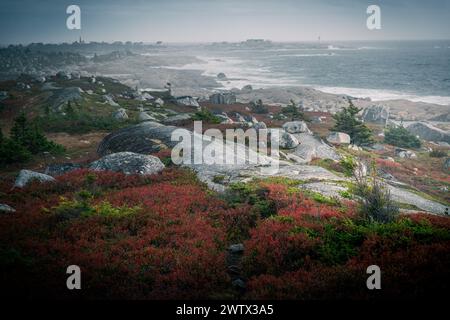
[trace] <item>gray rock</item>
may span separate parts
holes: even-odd
[[[177,97],[176,100],[177,104],[187,106],[193,107],[197,108],[200,107],[197,100],[194,98],[190,96],[180,96],[182,97]]]
[[[36,180],[43,183],[46,182],[52,182],[56,180],[51,176],[29,170],[24,169],[20,171],[18,176],[15,181],[14,186],[15,187],[21,188],[25,187],[28,183],[34,180]]]
[[[416,158],[418,156],[415,153],[409,150],[398,148],[396,148],[394,152],[395,152],[395,156],[406,159]]]
[[[299,134],[294,134],[300,144],[296,147],[293,153],[298,156],[309,162],[314,158],[340,160],[341,156],[336,152],[334,148],[323,142],[322,140],[307,133],[301,133]]]
[[[388,106],[378,105],[373,105],[368,107],[363,110],[362,119],[366,122],[376,123],[379,124],[386,125],[389,119],[390,112],[390,108]]]
[[[103,97],[105,101],[105,103],[106,103],[114,107],[119,107],[119,104],[118,103],[114,101],[113,97],[110,95],[103,95]]]
[[[326,138],[329,143],[337,145],[346,144],[350,144],[350,141],[351,139],[349,135],[345,133],[341,132],[332,132]]]
[[[119,109],[113,113],[113,118],[120,121],[126,120],[128,119],[128,115],[125,109],[121,108]]]
[[[217,73],[217,78],[220,80],[224,80],[228,77],[223,73],[222,72],[218,74]]]
[[[79,169],[83,168],[80,164],[68,163],[57,163],[55,164],[51,164],[46,168],[45,173],[46,174],[52,176],[57,176]]]
[[[56,73],[56,77],[59,79],[65,80],[69,80],[71,79],[71,75],[68,73],[64,71],[60,71]]]
[[[267,125],[264,122],[260,121],[262,122],[257,122],[253,124],[253,128],[256,130],[267,129]]]
[[[71,78],[74,79],[80,79],[81,77],[80,73],[75,71],[74,71],[70,73]]]
[[[83,90],[78,87],[70,87],[61,89],[54,90],[52,95],[48,98],[47,102],[53,110],[58,111],[62,111],[64,107],[69,103],[67,102],[79,101],[83,100],[82,94]]]
[[[284,149],[292,149],[298,146],[299,144],[299,142],[296,137],[291,134],[287,132],[280,132],[280,139],[279,146]]]
[[[138,117],[139,121],[156,121],[156,119],[145,112],[140,112]]]
[[[165,124],[172,124],[177,122],[189,120],[192,118],[191,114],[185,113],[181,113],[183,114],[179,114],[167,117],[167,118],[162,121]]]
[[[17,211],[12,207],[6,204],[0,204],[0,213],[12,213]]]
[[[147,121],[140,124],[118,130],[106,136],[98,146],[97,153],[102,156],[112,153],[127,151],[146,154],[154,153],[164,148],[172,148],[179,142],[171,141],[171,134],[177,127],[164,125],[156,122]]]
[[[233,244],[229,246],[228,250],[232,253],[240,253],[244,251],[244,245],[241,243],[237,243],[239,244]]]
[[[450,143],[450,131],[445,131],[434,126],[428,123],[422,122],[417,122],[405,127],[409,132],[417,136],[418,136],[422,139],[430,141],[441,141],[445,142]]]
[[[159,158],[149,155],[138,154],[131,152],[118,152],[120,153],[115,153],[105,156],[98,160],[93,162],[89,166],[90,169],[98,171],[105,171],[105,170],[125,173],[126,174],[137,174],[144,175],[157,173],[163,170],[165,166],[160,160]]]
[[[387,185],[389,191],[394,201],[407,204],[413,205],[422,210],[433,213],[443,215],[448,207],[434,201],[426,199],[420,196],[413,192],[400,188],[389,185]]]
[[[287,131],[289,133],[295,134],[296,133],[311,133],[307,125],[304,121],[293,121],[291,122],[287,122],[283,125],[283,129]]]
[[[234,93],[230,92],[222,92],[220,93],[216,93],[212,94],[209,98],[210,103],[215,104],[226,104],[224,105],[235,104],[236,102],[236,97]]]
[[[160,98],[157,98],[154,102],[155,104],[159,106],[163,106],[164,105],[164,101]]]

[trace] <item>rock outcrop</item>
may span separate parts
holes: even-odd
[[[138,118],[139,121],[156,121],[156,119],[145,112],[140,112]]]
[[[212,94],[209,98],[210,103],[215,104],[226,104],[224,105],[235,104],[236,102],[236,97],[234,93],[230,92],[222,92],[220,93],[216,93]]]
[[[333,132],[329,134],[326,139],[329,143],[337,145],[346,144],[350,144],[351,139],[349,135],[345,133],[341,132]]]
[[[144,175],[157,173],[163,170],[165,166],[160,160],[159,158],[149,155],[138,154],[131,152],[120,152],[107,155],[96,161],[92,162],[89,166],[90,169],[98,171],[110,171],[121,172],[127,174],[137,174]]]
[[[331,147],[320,139],[308,133],[301,133],[299,134],[294,134],[300,144],[294,149],[293,153],[308,162],[315,158],[326,159],[338,160],[342,157]]]
[[[450,143],[450,132],[440,129],[428,123],[422,122],[417,122],[405,127],[409,132],[425,140],[438,142],[439,141]]]
[[[177,97],[176,100],[177,104],[187,106],[198,108],[200,107],[197,100],[194,98],[190,96],[180,96],[182,97]]]
[[[294,121],[290,122],[286,122],[283,126],[283,129],[292,134],[301,133],[307,133],[311,134],[311,132],[308,127],[306,123],[303,121]]]
[[[280,148],[287,149],[292,149],[298,146],[299,144],[299,142],[295,136],[287,132],[283,131],[284,132],[280,132],[280,139],[279,144]]]
[[[380,105],[373,105],[368,107],[363,110],[362,119],[366,122],[375,123],[379,124],[386,125],[389,119],[390,112],[390,108],[386,106]]]
[[[52,182],[56,180],[51,176],[33,171],[24,169],[20,171],[18,176],[15,181],[14,186],[14,187],[21,188],[25,187],[29,182],[34,181],[38,181],[43,183],[46,182]]]
[[[171,134],[177,127],[164,125],[156,122],[147,121],[140,124],[121,129],[106,136],[101,142],[97,150],[97,153],[102,156],[113,153],[127,151],[145,154],[148,154],[156,152],[164,148],[176,146],[177,142],[171,141]]]
[[[119,108],[118,110],[113,113],[113,118],[120,121],[126,120],[128,119],[128,115],[125,109],[123,108]]]

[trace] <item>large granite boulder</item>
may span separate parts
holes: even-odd
[[[283,131],[284,132],[280,132],[280,137],[279,146],[284,149],[292,149],[298,146],[299,144],[299,142],[295,136],[287,132]]]
[[[394,151],[396,156],[400,158],[407,159],[417,158],[417,155],[412,151],[405,149],[400,148],[396,148]]]
[[[301,133],[311,133],[307,125],[304,121],[290,121],[292,122],[287,122],[283,125],[283,129],[292,134]]]
[[[224,105],[231,104],[235,104],[236,102],[236,96],[234,93],[228,92],[223,92],[219,93],[216,93],[212,94],[209,98],[210,103],[215,104],[226,104]]]
[[[337,153],[335,149],[324,142],[320,139],[308,133],[301,133],[299,134],[294,134],[294,137],[296,137],[300,144],[294,149],[293,153],[308,162],[315,158],[325,159],[340,160],[341,156]]]
[[[430,141],[440,141],[450,143],[450,131],[445,131],[434,126],[428,123],[422,122],[417,122],[407,126],[406,129],[411,133],[418,136],[422,139]]]
[[[379,124],[386,125],[389,119],[390,111],[389,107],[388,106],[378,105],[373,105],[368,107],[363,110],[362,119],[366,122],[375,123]]]
[[[125,109],[124,108],[120,108],[112,114],[114,119],[119,121],[123,121],[128,119],[128,115]]]
[[[326,138],[329,143],[337,145],[346,144],[350,144],[351,139],[349,135],[345,133],[341,132],[332,132]]]
[[[110,134],[105,137],[98,146],[97,153],[102,156],[112,153],[127,151],[146,154],[153,153],[165,148],[174,146],[179,142],[171,141],[171,134],[177,127],[164,125],[156,122],[147,121],[140,124],[121,129]]]
[[[20,171],[18,176],[15,181],[14,186],[14,187],[21,188],[25,187],[29,182],[34,181],[38,181],[43,183],[46,182],[52,182],[56,180],[51,176],[29,170],[24,169]]]
[[[127,174],[137,174],[144,175],[157,173],[163,170],[165,166],[160,160],[159,158],[149,155],[138,154],[131,152],[120,152],[107,155],[96,161],[92,162],[89,166],[90,169],[98,171],[110,171],[121,172]]]

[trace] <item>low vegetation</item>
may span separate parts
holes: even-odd
[[[381,213],[375,209],[390,203],[377,185],[371,184],[364,187],[370,200],[361,208],[345,199],[337,203],[322,201],[296,187],[301,182],[284,179],[271,179],[233,184],[224,197],[211,192],[188,170],[172,167],[159,174],[145,177],[109,172],[74,171],[58,177],[54,183],[41,184],[33,183],[23,189],[11,190],[11,180],[0,181],[0,200],[16,208],[17,213],[0,218],[0,268],[3,290],[19,295],[26,289],[28,297],[89,298],[221,299],[226,298],[262,299],[413,298],[439,296],[448,286],[450,263],[450,223],[448,218],[421,214],[403,215]],[[242,275],[247,285],[243,292],[235,290],[227,273],[226,248],[233,243],[244,243]],[[78,264],[83,271],[83,290],[79,292],[65,290],[67,265]],[[379,265],[383,273],[383,290],[366,290],[366,267],[373,264]]]

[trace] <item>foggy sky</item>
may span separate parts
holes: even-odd
[[[324,41],[346,40],[450,39],[450,0],[378,0],[222,0],[136,0],[132,1],[114,0],[38,0],[0,0],[0,44],[40,42],[72,42],[81,36],[88,41],[137,41],[152,42],[160,40],[166,42],[189,42],[240,41],[250,38],[262,38],[277,41],[315,41],[319,35]],[[366,8],[373,3],[381,7],[382,30],[369,31],[366,27]],[[81,30],[67,30],[66,25],[66,7],[74,3],[81,7]]]

